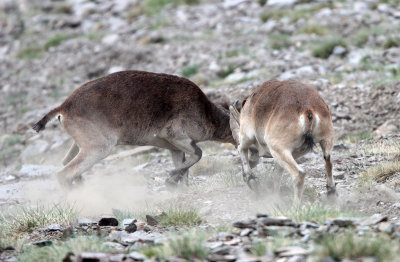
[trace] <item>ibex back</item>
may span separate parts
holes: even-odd
[[[170,184],[175,184],[182,180],[187,180],[188,169],[200,159],[203,151],[195,144],[200,141],[211,140],[222,142],[234,143],[229,125],[229,111],[212,103],[200,89],[197,85],[187,79],[171,75],[137,71],[121,71],[89,82],[77,89],[58,107],[52,110],[37,123],[32,128],[38,132],[45,128],[46,123],[52,118],[58,117],[65,129],[75,141],[62,163],[66,166],[58,174],[59,183],[64,186],[71,186],[74,180],[78,181],[82,173],[98,161],[106,157],[116,145],[152,145],[170,150],[175,167],[167,181]]]
[[[295,159],[309,152],[315,143],[320,144],[323,152],[327,174],[327,187],[329,196],[335,193],[335,186],[332,175],[332,164],[330,158],[333,143],[334,133],[330,110],[327,105],[314,87],[295,80],[280,81],[272,80],[264,83],[259,87],[239,106],[230,107],[231,115],[231,126],[234,137],[240,142],[238,147],[243,165],[244,179],[251,188],[256,188],[258,184],[255,177],[250,169],[257,163],[254,152],[265,157],[273,157],[276,162],[277,172],[279,176],[285,168],[294,178],[295,199],[299,200],[302,194],[305,176],[305,172],[297,163]],[[278,176],[274,179],[279,180]]]

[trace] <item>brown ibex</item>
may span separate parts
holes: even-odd
[[[260,86],[246,99],[240,105],[230,106],[231,118],[230,122],[233,135],[239,144],[238,148],[243,166],[243,176],[250,188],[257,189],[258,185],[257,179],[250,169],[257,164],[258,155],[274,159],[276,163],[277,173],[282,174],[283,170],[287,170],[291,175],[294,181],[295,199],[299,201],[302,195],[305,176],[305,172],[294,160],[310,151],[315,143],[319,143],[322,148],[327,175],[327,189],[328,195],[334,195],[336,190],[332,174],[331,152],[333,144],[334,133],[330,110],[327,105],[314,87],[295,80],[280,81],[274,80],[265,82]]]
[[[65,167],[57,174],[60,185],[68,187],[72,185],[73,181],[80,179],[81,174],[97,162],[107,156],[116,145],[152,145],[170,150],[175,168],[167,180],[167,184],[176,184],[187,179],[188,169],[201,159],[202,151],[195,143],[202,141],[210,140],[222,142],[234,143],[229,124],[229,111],[212,103],[196,84],[184,78],[171,75],[139,71],[121,71],[89,82],[74,91],[62,104],[51,111],[32,127],[37,132],[43,130],[50,119],[57,117],[74,141],[63,162]]]

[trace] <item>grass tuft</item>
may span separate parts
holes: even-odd
[[[32,47],[28,47],[23,49],[18,52],[17,51],[16,57],[20,59],[29,60],[33,60],[41,57],[42,53],[43,53],[43,49],[39,47],[33,46]]]
[[[66,225],[70,224],[75,221],[77,217],[77,213],[75,207],[64,204],[57,204],[50,208],[46,208],[42,206],[32,207],[20,207],[8,214],[4,214],[0,215],[0,222],[2,229],[3,233],[10,234],[29,233],[40,227],[47,226],[53,224],[57,224]]]
[[[194,75],[198,72],[199,68],[199,65],[197,64],[193,64],[188,66],[187,66],[182,69],[181,75],[185,77],[188,77]]]
[[[395,174],[400,172],[400,161],[388,161],[390,162],[385,162],[369,168],[362,172],[359,177],[358,180],[359,185],[363,187],[369,187],[377,183],[378,182],[379,183],[383,182]]]
[[[369,130],[366,130],[359,133],[351,134],[345,136],[344,141],[348,143],[356,143],[362,140],[372,139],[373,135]]]
[[[72,37],[64,34],[58,34],[48,39],[44,46],[45,51],[46,50],[49,50],[49,48],[60,45],[62,42],[66,40],[71,38]]]
[[[200,231],[191,231],[170,236],[161,246],[154,246],[146,247],[138,251],[150,258],[156,257],[161,260],[164,260],[170,257],[174,256],[185,259],[190,260],[196,259],[205,260],[208,255],[210,251],[205,245],[205,243],[207,236],[206,232]]]
[[[388,49],[394,47],[399,47],[400,45],[399,41],[396,39],[392,38],[388,38],[383,44],[383,48],[386,49]]]
[[[164,209],[162,213],[166,215],[161,216],[160,223],[161,226],[166,226],[164,227],[173,226],[195,226],[201,224],[203,219],[202,218],[196,208],[180,205],[172,205],[166,209]]]
[[[361,237],[354,234],[354,232],[347,232],[336,235],[326,235],[317,243],[316,254],[321,260],[319,261],[326,261],[322,258],[329,257],[335,261],[342,261],[346,259],[350,259],[355,260],[364,257],[372,257],[376,258],[376,261],[391,261],[398,245],[387,236],[377,235],[376,237],[368,236]]]
[[[22,252],[22,254],[18,257],[18,261],[22,262],[35,261],[57,262],[63,260],[67,253],[71,252],[77,255],[86,252],[108,252],[112,250],[104,244],[104,240],[98,237],[88,236],[80,236],[82,237],[72,238],[64,242],[58,242],[57,244],[44,247],[36,247],[30,246],[26,248]]]
[[[301,33],[312,35],[326,35],[327,31],[328,30],[324,27],[320,25],[316,24],[308,24],[310,25],[306,25],[299,30],[300,34]]]
[[[294,221],[301,222],[307,221],[310,222],[316,222],[322,224],[328,219],[340,217],[352,217],[356,214],[341,209],[337,207],[335,208],[326,206],[319,204],[304,204],[299,206],[292,206],[287,208],[283,208],[278,205],[274,210],[275,215],[280,216],[284,216],[293,219]]]
[[[336,46],[340,46],[347,47],[347,45],[344,40],[339,38],[339,39],[328,40],[328,41],[321,43],[321,45],[315,48],[312,52],[313,56],[320,58],[327,59],[332,54],[334,49]]]
[[[291,44],[290,39],[290,35],[286,34],[270,34],[269,37],[270,47],[273,49],[279,50],[281,49],[290,47]]]
[[[163,10],[165,6],[170,4],[175,6],[184,4],[189,5],[195,5],[200,3],[200,0],[145,0],[143,4],[145,10],[147,14],[152,15],[156,14]]]

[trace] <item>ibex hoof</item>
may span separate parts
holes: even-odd
[[[257,193],[260,193],[260,186],[259,184],[260,182],[258,178],[252,175],[247,179],[247,183],[250,189]]]
[[[327,189],[327,195],[329,198],[334,197],[338,196],[337,195],[336,186],[334,186],[332,187],[327,185],[326,187]]]

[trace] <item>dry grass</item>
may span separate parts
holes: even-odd
[[[327,235],[317,242],[316,254],[320,261],[325,261],[324,258],[329,257],[335,261],[343,261],[346,259],[356,260],[363,257],[372,257],[376,259],[375,261],[391,261],[399,251],[399,245],[397,241],[393,241],[387,236],[379,235],[375,236],[358,236],[353,232],[348,232],[336,235]]]
[[[359,179],[358,177],[358,182],[361,187],[369,187],[377,183],[385,182],[388,178],[395,174],[400,172],[400,161],[391,161],[387,162],[384,162],[375,166],[370,167],[360,174]]]
[[[191,231],[182,233],[176,233],[169,236],[167,241],[165,241],[162,245],[158,246],[152,246],[144,248],[138,251],[144,254],[149,258],[156,258],[162,260],[164,260],[170,257],[174,256],[188,260],[198,259],[203,261],[208,255],[210,251],[205,245],[207,237],[207,232],[196,230]]]
[[[387,159],[392,159],[397,157],[400,156],[400,141],[386,140],[381,140],[367,145],[363,148],[362,153],[363,156],[373,156],[378,155],[383,156]]]

